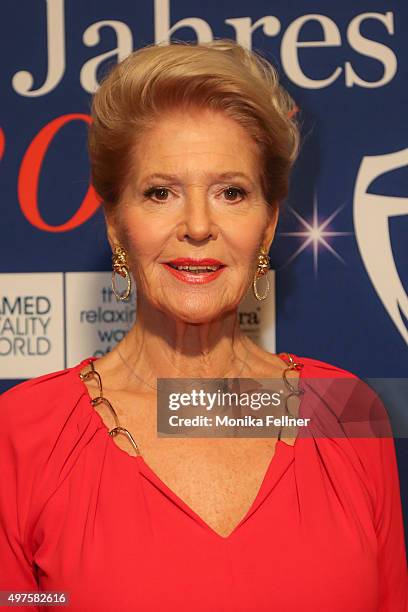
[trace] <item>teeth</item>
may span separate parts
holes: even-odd
[[[215,265],[211,266],[178,266],[171,264],[170,265],[176,269],[184,271],[197,272],[216,271],[220,266]]]

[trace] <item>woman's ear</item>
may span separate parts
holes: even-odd
[[[274,208],[269,212],[269,220],[267,226],[265,230],[263,243],[266,247],[268,251],[273,241],[279,216],[279,208],[277,204],[273,204]]]
[[[115,247],[119,242],[114,218],[114,214],[111,212],[108,213],[105,207],[103,207],[103,212],[105,220],[107,238],[113,253]]]

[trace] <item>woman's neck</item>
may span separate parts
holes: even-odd
[[[215,321],[195,323],[194,324],[170,317],[159,311],[151,311],[145,315],[142,310],[137,316],[136,322],[125,338],[112,352],[119,352],[121,359],[143,379],[155,385],[157,378],[186,377],[231,377],[240,375],[244,368],[249,355],[254,348],[254,344],[241,330],[236,311],[231,311]]]

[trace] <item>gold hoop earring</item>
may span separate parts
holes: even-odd
[[[270,286],[269,279],[267,273],[269,266],[269,257],[268,253],[265,248],[261,245],[260,250],[258,257],[258,266],[254,276],[253,283],[253,291],[255,296],[257,300],[264,300],[268,295],[270,290]],[[257,279],[266,274],[266,280],[267,284],[266,289],[263,295],[259,294],[257,286]]]
[[[118,300],[124,301],[129,297],[131,290],[131,278],[129,270],[126,252],[120,245],[116,245],[112,257],[112,288],[113,292]],[[127,280],[127,288],[122,294],[117,291],[115,283],[115,272]]]

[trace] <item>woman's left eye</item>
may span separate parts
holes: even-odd
[[[224,193],[234,194],[235,192],[235,194],[238,193],[243,199],[246,195],[246,191],[242,188],[234,187],[231,186],[225,189],[224,188]],[[235,202],[235,197],[234,200]]]
[[[167,200],[168,191],[169,191],[167,188],[163,187],[158,187],[152,186],[143,192],[144,197],[149,198],[153,195],[158,195],[159,193],[158,201],[163,202]]]

